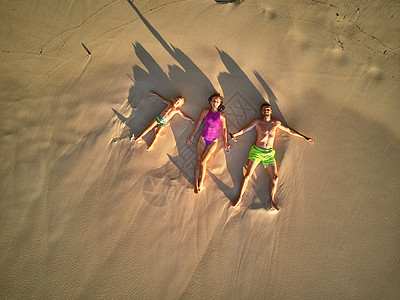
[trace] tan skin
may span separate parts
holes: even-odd
[[[174,115],[178,114],[185,119],[190,121],[194,124],[194,120],[182,112],[180,108],[184,103],[185,99],[183,97],[179,97],[175,99],[171,102],[166,99],[160,95],[153,91],[151,93],[156,96],[168,106],[160,113],[161,118],[167,122],[169,122]],[[155,143],[165,127],[159,125],[155,119],[150,125],[136,140],[139,144],[143,141],[143,137],[155,127],[155,132],[153,140],[146,150],[151,151]]]
[[[273,148],[276,132],[279,129],[284,131],[290,134],[304,139],[313,145],[314,141],[310,138],[305,136],[290,128],[286,127],[279,121],[271,118],[272,111],[270,106],[262,106],[261,112],[262,118],[254,120],[247,126],[241,130],[235,133],[230,133],[231,137],[236,141],[236,137],[241,135],[255,128],[257,131],[257,137],[256,146],[263,149]],[[265,165],[271,179],[270,182],[270,198],[272,206],[276,211],[280,210],[275,201],[275,195],[277,190],[278,178],[279,180],[276,162]],[[241,203],[244,192],[247,188],[248,182],[258,164],[258,163],[249,160],[246,173],[242,179],[240,192],[238,198],[232,203],[233,207],[237,206]]]
[[[194,192],[197,194],[202,190],[206,171],[206,165],[210,158],[217,148],[217,139],[211,143],[207,147],[205,141],[203,137],[201,136],[198,141],[197,146],[198,157],[195,172],[195,185]],[[218,108],[221,103],[221,98],[216,96],[210,101],[211,109],[204,109],[201,114],[199,120],[198,120],[192,133],[187,140],[187,144],[192,143],[194,136],[198,130],[202,122],[205,118],[207,114],[210,110],[213,112],[218,112]],[[222,130],[225,146],[225,150],[229,151],[231,147],[227,140],[227,134],[226,119],[223,112],[220,112],[221,120],[220,127]]]

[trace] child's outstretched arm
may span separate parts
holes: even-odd
[[[166,104],[169,105],[171,105],[171,102],[164,98],[164,97],[153,91],[150,92],[154,95],[155,95],[162,101]]]
[[[183,118],[192,122],[193,124],[194,122],[194,120],[190,117],[184,113],[180,110],[178,110],[178,114]]]

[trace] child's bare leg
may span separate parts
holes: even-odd
[[[158,125],[159,126],[156,126],[155,132],[153,140],[150,145],[149,145],[147,149],[148,151],[152,150],[153,146],[157,140],[164,128],[165,127],[162,127]]]
[[[277,190],[279,175],[278,177],[277,166],[275,162],[274,163],[266,165],[268,171],[271,179],[270,182],[270,198],[272,206],[278,211],[281,209],[276,205],[275,200],[275,195]]]
[[[155,119],[146,130],[137,138],[136,139],[135,141],[139,142],[139,143],[143,141],[143,137],[157,125],[157,121]]]

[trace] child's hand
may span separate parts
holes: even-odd
[[[190,136],[187,140],[187,144],[191,144],[193,141],[193,136]]]
[[[196,122],[192,119],[190,119],[191,123],[194,124]]]

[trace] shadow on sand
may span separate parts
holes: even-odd
[[[238,131],[255,119],[260,117],[260,107],[266,100],[254,85],[250,79],[231,56],[217,48],[221,59],[228,72],[219,73],[218,79],[223,91],[225,98],[228,127],[230,131]],[[210,173],[211,177],[228,199],[232,202],[237,198],[244,169],[247,164],[247,153],[256,139],[255,131],[252,133],[247,133],[239,138],[238,142],[234,144],[232,151],[234,153],[238,151],[246,154],[241,161],[230,159],[228,154],[226,161],[228,171],[232,178],[234,186],[230,187],[223,182],[225,178],[220,178]],[[276,97],[268,85],[258,72],[254,71],[254,74],[264,89],[266,93],[273,112],[273,118],[279,119],[283,125],[288,126],[278,106]],[[261,166],[256,169],[257,182],[263,182],[255,188],[255,190],[259,199],[267,199],[269,182],[269,178],[266,171]],[[283,158],[284,149],[287,146],[280,143],[277,147],[280,153],[277,157],[278,166]],[[252,208],[256,209],[267,207],[262,203],[258,203],[253,200]]]
[[[188,56],[179,49],[166,42],[160,34],[148,21],[131,1],[127,1],[160,44],[179,65],[168,65],[168,74],[161,68],[147,50],[138,42],[133,44],[135,55],[139,58],[145,69],[137,65],[133,66],[134,77],[131,78],[134,83],[129,92],[128,102],[132,109],[131,115],[127,117],[113,109],[118,118],[129,128],[131,135],[137,136],[147,127],[154,118],[165,106],[161,101],[157,100],[149,93],[152,89],[164,96],[172,98],[182,95],[188,99],[182,110],[196,120],[201,111],[196,114],[188,113],[186,109],[187,105],[197,100],[205,103],[202,107],[207,107],[207,97],[216,90],[207,77]],[[224,102],[229,131],[237,131],[259,116],[261,104],[265,102],[264,98],[249,78],[235,61],[225,52],[217,48],[220,57],[228,72],[219,73],[218,79],[224,96]],[[170,124],[174,137],[178,153],[175,157],[167,154],[170,160],[189,182],[194,183],[194,170],[197,159],[197,151],[196,146],[201,130],[197,133],[193,144],[187,145],[186,140],[194,127],[190,123],[175,117]],[[234,186],[230,186],[224,182],[229,178],[224,173],[218,176],[210,172],[207,173],[232,203],[237,196],[243,174],[243,169],[247,164],[247,155],[238,161],[229,153],[225,153],[226,165]],[[273,111],[273,117],[279,119],[286,126],[286,122],[277,104],[277,100],[271,89],[258,72],[254,71],[255,76],[265,91]],[[240,137],[238,142],[233,145],[232,153],[248,153],[248,149],[255,141],[255,133],[249,133]],[[268,188],[267,172],[260,167],[256,169],[258,181],[264,180],[255,190],[259,199],[266,199]],[[252,209],[265,208],[265,204],[253,200]],[[278,165],[283,158],[282,154],[278,159]],[[157,82],[157,87],[151,84]],[[285,149],[279,149],[283,154]]]

